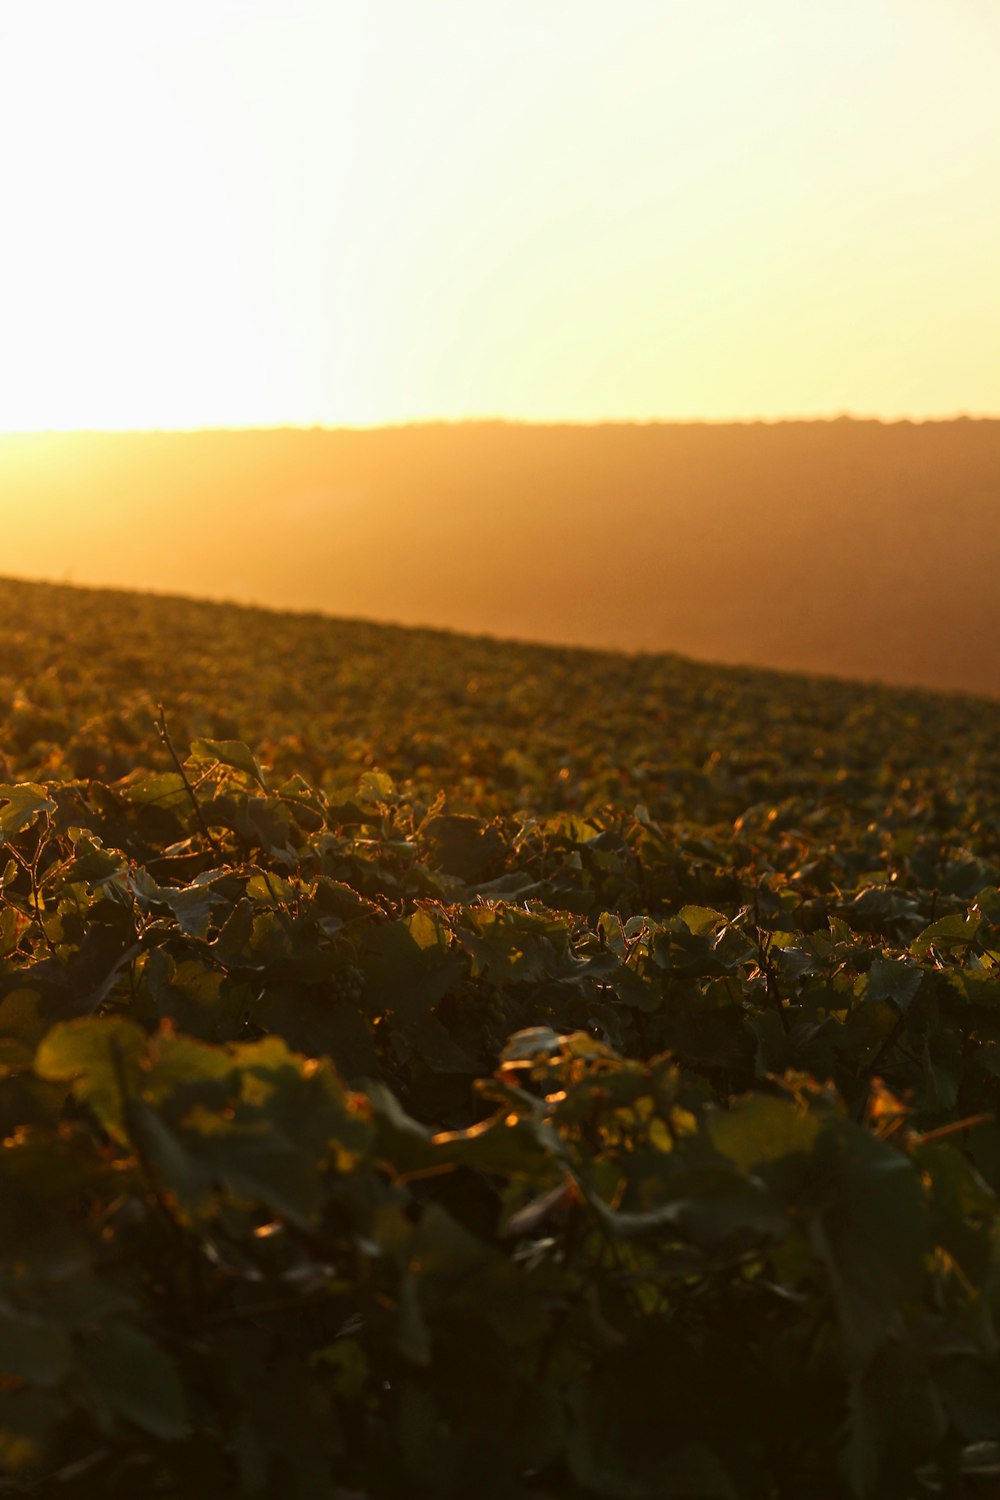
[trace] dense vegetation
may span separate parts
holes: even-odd
[[[677,658],[601,655],[202,604],[0,583],[0,1135],[0,1492],[51,1496],[439,1500],[752,1500],[991,1495],[1000,1478],[1000,704],[696,665]]]

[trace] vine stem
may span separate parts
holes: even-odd
[[[181,779],[192,804],[199,827],[216,857],[221,857],[221,850],[216,840],[210,831],[195,792],[179,758],[167,728],[165,711],[162,703],[157,703],[158,715],[155,726],[162,741],[169,753],[175,768]]]
[[[42,914],[37,876],[36,863],[29,860],[12,846],[8,846],[10,854],[26,873],[30,884],[31,902],[35,922],[50,953],[55,955],[55,946],[45,927]],[[5,903],[12,906],[15,910],[19,909],[5,896]],[[39,858],[36,852],[35,861]]]
[[[248,867],[260,875],[271,898],[279,921],[289,937],[294,939],[294,928],[290,914],[278,897],[271,880],[269,872],[258,864]]]

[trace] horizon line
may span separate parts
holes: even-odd
[[[842,411],[831,413],[768,416],[605,418],[529,418],[491,415],[447,416],[391,420],[367,423],[290,422],[148,426],[69,426],[0,428],[0,438],[58,436],[120,436],[206,434],[274,433],[284,432],[315,433],[373,432],[446,427],[502,426],[532,428],[568,428],[591,429],[615,427],[733,427],[799,425],[831,425],[837,423],[877,424],[883,426],[903,426],[1000,421],[1000,412],[977,412],[959,411],[948,414],[895,415],[888,416]]]

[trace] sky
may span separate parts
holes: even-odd
[[[1000,412],[1000,7],[995,0],[607,0],[0,0],[0,430],[281,425],[361,425],[488,416],[543,421],[741,419],[840,414],[923,417]]]

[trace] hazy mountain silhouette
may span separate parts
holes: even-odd
[[[1000,693],[1000,420],[961,420],[915,424],[852,421],[739,424],[552,426],[476,423],[355,430],[275,430],[185,433],[24,435],[0,437],[5,574],[172,591],[549,641],[672,650],[700,657]]]

